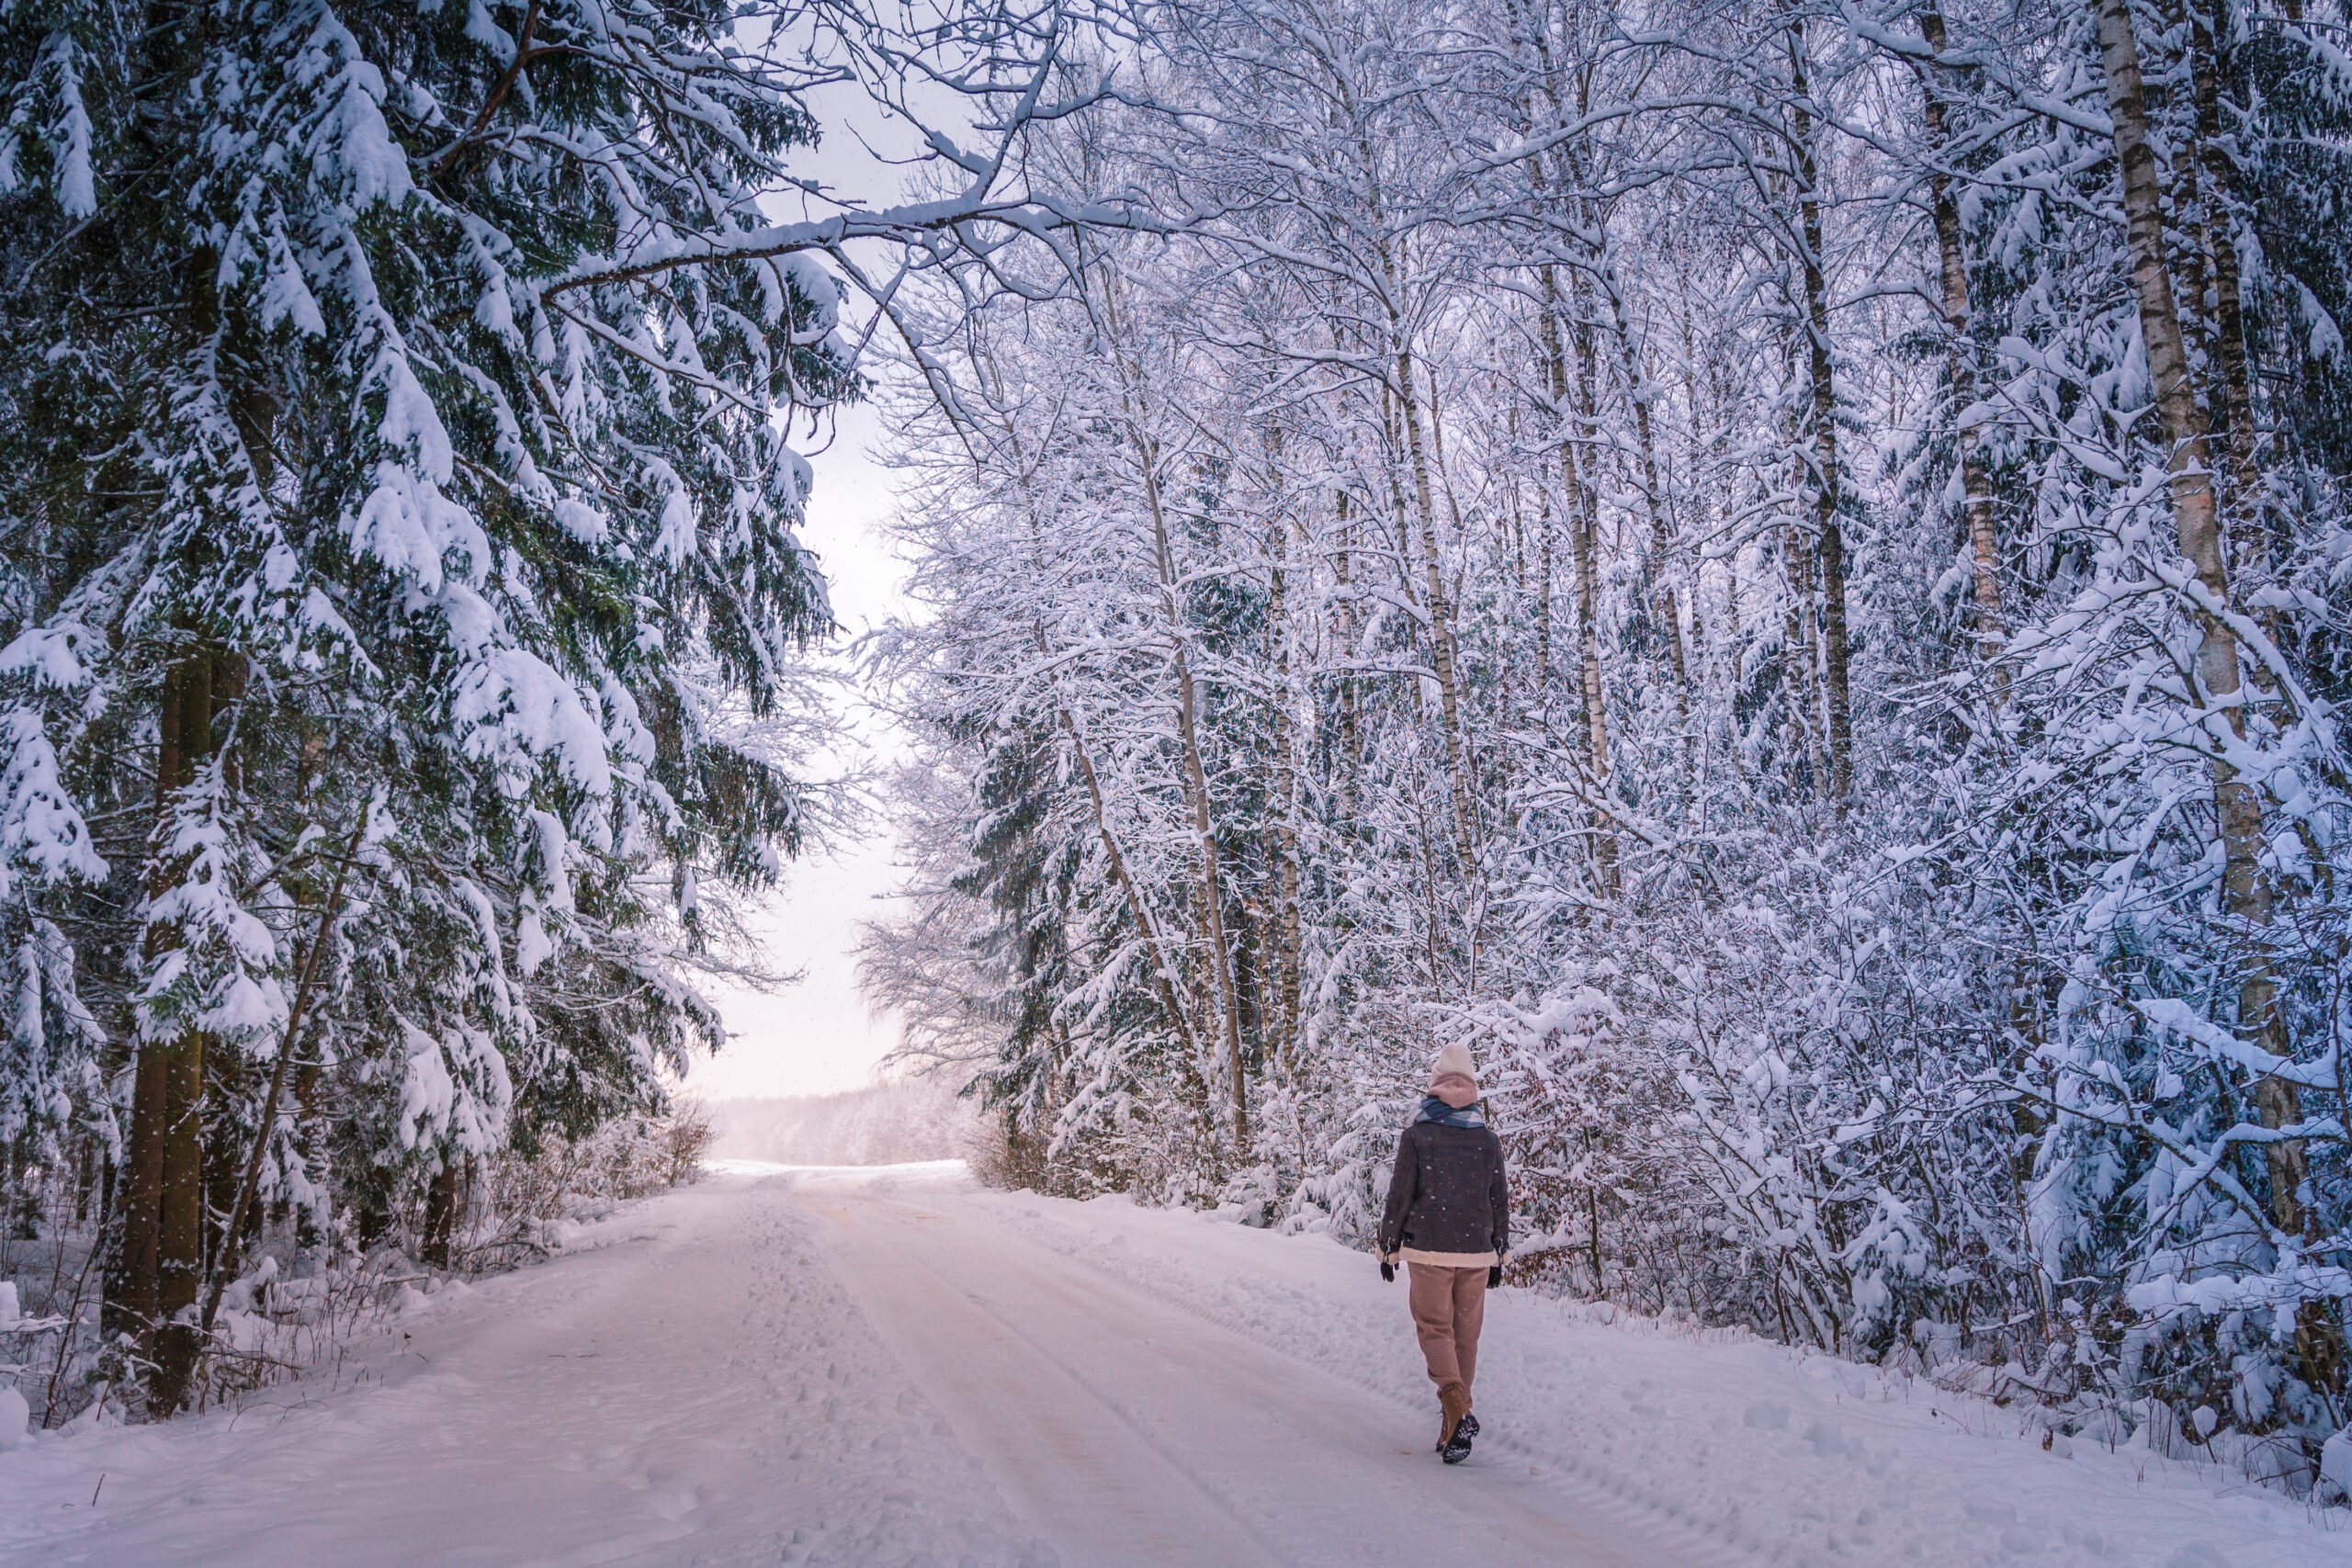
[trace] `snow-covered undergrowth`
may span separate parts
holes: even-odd
[[[300,1376],[330,1389],[344,1382],[354,1347],[384,1335],[401,1314],[425,1301],[463,1294],[471,1280],[563,1252],[591,1225],[626,1203],[696,1178],[711,1128],[697,1108],[687,1106],[662,1118],[619,1118],[587,1138],[548,1141],[529,1156],[510,1153],[460,1184],[446,1234],[436,1233],[429,1205],[418,1201],[390,1214],[380,1233],[366,1241],[348,1231],[321,1238],[292,1216],[264,1225],[249,1264],[225,1287],[193,1388],[194,1407],[237,1406],[255,1393]],[[27,1209],[27,1236],[0,1240],[0,1450],[47,1428],[118,1424],[135,1416],[118,1391],[131,1348],[106,1332],[100,1313],[100,1232],[88,1212],[76,1213],[69,1188]]]
[[[349,1346],[384,1329],[401,1304],[459,1275],[428,1269],[395,1249],[283,1262],[296,1252],[268,1252],[224,1291],[193,1396],[198,1407],[238,1404],[250,1394],[298,1376],[315,1376],[325,1387],[340,1383]],[[42,1430],[118,1425],[132,1417],[117,1391],[116,1378],[128,1350],[104,1334],[98,1314],[93,1231],[82,1229],[0,1250],[0,1450],[22,1444]]]
[[[1483,1452],[1560,1465],[1629,1502],[1785,1564],[2125,1563],[2157,1568],[2245,1568],[2341,1562],[2352,1554],[2352,1516],[2252,1484],[2242,1471],[2146,1429],[2102,1442],[2054,1433],[2041,1406],[1952,1391],[1925,1378],[1775,1345],[1743,1330],[1708,1328],[1514,1288],[1491,1299],[1478,1383]],[[1245,1336],[1408,1404],[1427,1400],[1400,1285],[1380,1286],[1371,1259],[1320,1235],[1284,1235],[1111,1196],[1079,1203],[1025,1193],[992,1193],[984,1200],[1023,1235]]]

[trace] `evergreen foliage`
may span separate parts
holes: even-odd
[[[982,4],[916,21],[845,4],[739,6],[707,0],[523,0],[363,7],[327,0],[160,0],[141,6],[23,4],[0,12],[0,1135],[14,1171],[81,1160],[110,1224],[107,1376],[166,1411],[183,1400],[225,1278],[266,1224],[319,1253],[376,1242],[418,1181],[453,1191],[458,1167],[657,1111],[688,1053],[724,1035],[694,976],[730,957],[729,900],[774,886],[811,825],[800,750],[821,727],[807,653],[833,626],[824,581],[799,533],[812,473],[787,434],[856,389],[842,276],[890,276],[864,241],[935,259],[999,224],[1045,235],[1057,223],[1006,176],[1028,116],[1068,107],[1049,96],[992,119],[978,150],[933,138],[955,192],[910,209],[829,196],[800,175],[822,89],[893,94],[925,68],[978,96],[1045,81],[1065,18]],[[781,223],[763,205],[796,199],[809,218]]]

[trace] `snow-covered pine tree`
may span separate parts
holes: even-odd
[[[0,534],[6,540],[0,910],[7,993],[0,1138],[45,1160],[71,1144],[97,1151],[113,1226],[107,1321],[128,1348],[108,1374],[166,1411],[186,1397],[197,1353],[199,1280],[229,1265],[266,1205],[297,1205],[316,1233],[369,1241],[424,1176],[445,1217],[458,1167],[485,1153],[658,1102],[662,1073],[720,1031],[690,976],[729,894],[772,883],[806,827],[785,711],[808,702],[801,651],[831,624],[824,584],[797,531],[811,477],[786,430],[853,388],[835,276],[875,270],[862,239],[947,252],[1001,224],[1044,236],[1069,215],[1028,201],[1008,172],[1024,126],[1088,96],[1054,64],[1072,17],[975,4],[944,27],[822,4],[741,6],[694,0],[506,0],[380,9],[319,0],[161,0],[144,6],[23,6],[0,17]],[[962,127],[928,143],[954,187],[916,208],[863,207],[796,180],[795,152],[813,143],[812,89],[861,79],[886,96],[926,63],[960,92],[1012,95],[973,147]],[[797,189],[808,215],[781,222],[762,202]]]

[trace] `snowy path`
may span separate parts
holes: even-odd
[[[1401,1297],[1359,1253],[1107,1200],[1083,1204],[981,1190],[948,1169],[730,1175],[623,1212],[555,1261],[433,1298],[341,1370],[246,1408],[157,1427],[79,1432],[0,1455],[0,1562],[31,1564],[833,1564],[844,1568],[1077,1568],[1132,1564],[1554,1565],[2135,1563],[2159,1568],[2288,1568],[2352,1562],[2342,1522],[2173,1461],[2017,1441],[2011,1414],[1735,1337],[1689,1337],[1507,1292],[1491,1308],[1480,1404],[1491,1435],[1464,1469],[1439,1466]]]
[[[1355,1565],[1389,1562],[1622,1568],[1736,1560],[1658,1523],[1634,1519],[1608,1500],[1545,1478],[1521,1460],[1448,1472],[1433,1457],[1434,1405],[1424,1418],[1225,1328],[1175,1309],[1011,1231],[1001,1210],[967,1189],[932,1187],[913,1201],[868,1185],[817,1184],[803,1201],[830,1224],[827,1245],[854,1296],[1015,1509],[1072,1564]]]
[[[959,1550],[988,1564],[1050,1562],[1025,1548],[967,1458],[926,1431],[900,1380],[807,1247],[808,1226],[781,1184],[731,1179],[685,1190],[620,1213],[581,1251],[490,1281],[459,1299],[401,1317],[407,1338],[369,1354],[354,1387],[306,1401],[300,1388],[280,1390],[235,1416],[85,1435],[0,1457],[0,1562],[121,1564],[712,1563],[954,1562]],[[844,1410],[854,1413],[849,1446],[831,1428]]]

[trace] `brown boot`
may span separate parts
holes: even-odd
[[[1441,1452],[1454,1441],[1458,1427],[1470,1409],[1470,1398],[1467,1389],[1460,1382],[1449,1382],[1441,1387],[1442,1428],[1437,1447]]]

